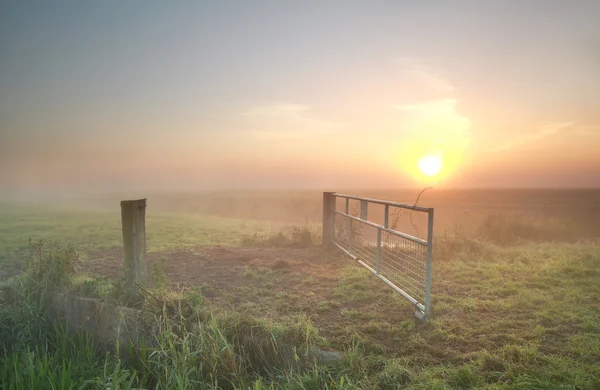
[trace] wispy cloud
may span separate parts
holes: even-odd
[[[504,144],[503,144],[490,150],[495,152],[506,150],[551,136],[568,129],[574,128],[575,122],[570,121],[568,122],[557,122],[547,123],[538,127],[534,132],[522,134]]]
[[[265,105],[251,108],[241,114],[245,116],[265,117],[284,118],[302,118],[303,115],[309,115],[310,107],[305,105],[286,103],[279,103],[277,104]]]
[[[311,107],[305,105],[289,103],[278,103],[254,107],[249,109],[241,114],[248,119],[251,133],[257,138],[272,140],[291,140],[304,138],[312,136],[334,133],[340,130],[344,127],[343,123],[324,119],[315,114]]]
[[[596,126],[583,126],[579,127],[579,125],[577,128],[573,130],[574,133],[581,136],[592,137],[596,137],[600,136],[600,127]]]
[[[266,140],[282,141],[287,140],[299,140],[307,137],[308,134],[297,131],[270,131],[254,130],[250,132],[254,137],[259,139]]]
[[[459,140],[463,142],[467,140],[471,125],[471,120],[457,111],[457,99],[448,99],[440,99],[419,103],[404,104],[394,105],[395,108],[403,112],[403,124],[402,128],[404,132],[410,132],[441,139],[451,140],[455,142]]]
[[[448,94],[455,91],[455,87],[451,82],[441,75],[441,72],[426,64],[424,60],[413,57],[402,57],[398,59],[402,72],[406,73],[411,78],[425,87],[437,93],[444,94]]]
[[[448,114],[449,113],[456,113],[457,99],[451,98],[445,99],[438,99],[425,102],[417,103],[398,104],[393,106],[396,108],[403,111],[414,112],[424,114],[431,114],[431,112]]]

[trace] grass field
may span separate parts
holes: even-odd
[[[4,272],[14,272],[20,265],[19,257],[26,253],[29,239],[36,241],[42,239],[54,244],[73,245],[85,254],[93,250],[104,249],[122,246],[121,219],[118,202],[115,211],[75,210],[60,206],[13,204],[0,204],[0,263]],[[216,217],[167,213],[156,214],[149,211],[147,218],[147,244],[149,252],[208,244],[236,245],[245,235],[268,232],[282,227],[281,223],[262,223],[234,218],[225,219]]]
[[[278,218],[277,223],[243,214],[225,216],[216,206],[210,216],[181,214],[180,203],[153,208],[151,198],[147,220],[150,273],[153,277],[152,294],[162,297],[165,307],[185,307],[185,319],[201,318],[208,325],[205,333],[164,331],[158,344],[139,365],[106,355],[82,336],[72,337],[42,321],[43,316],[31,298],[31,272],[3,284],[1,328],[5,352],[0,361],[0,378],[6,388],[68,388],[69,383],[91,388],[280,388],[303,389],[344,388],[383,389],[408,388],[418,389],[473,388],[502,389],[600,389],[600,246],[588,220],[555,213],[551,216],[523,215],[524,206],[513,210],[517,197],[499,194],[488,210],[474,207],[477,217],[437,230],[434,257],[432,321],[424,325],[413,317],[413,310],[405,300],[350,259],[335,252],[323,252],[318,246],[318,231],[305,224],[317,218]],[[55,244],[72,244],[85,254],[84,268],[58,283],[67,291],[109,300],[119,300],[120,246],[120,216],[119,212],[22,205],[4,205],[0,211],[0,241],[4,275],[22,268],[22,259],[28,256],[28,238],[45,239]],[[342,360],[326,367],[283,368],[264,357],[260,364],[247,349],[266,352],[256,333],[299,348],[310,346],[342,352]],[[538,205],[543,198],[568,210],[568,196],[556,192],[550,195],[523,195],[525,205]],[[595,210],[594,192],[574,192],[569,199],[580,202],[572,210]],[[436,216],[461,213],[462,204],[436,206]],[[300,213],[303,208],[291,207],[288,214]],[[288,228],[293,222],[303,225],[295,230]],[[578,225],[587,235],[571,231]],[[245,202],[256,202],[255,194]],[[299,199],[307,194],[291,194]]]

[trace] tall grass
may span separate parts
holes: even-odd
[[[45,315],[44,296],[50,290],[70,289],[76,273],[77,253],[70,247],[49,248],[40,242],[32,243],[24,274],[0,284],[0,389],[68,389],[91,388],[114,389],[146,388],[159,389],[230,389],[295,387],[296,382],[302,384],[310,374],[312,365],[308,353],[318,335],[308,318],[300,319],[295,323],[274,324],[267,321],[233,314],[215,315],[190,306],[193,300],[188,296],[181,300],[162,299],[160,311],[154,310],[158,330],[147,342],[115,347],[97,345],[90,336],[52,321]],[[125,357],[122,350],[129,350]]]
[[[466,230],[460,226],[455,226],[454,230],[446,231],[442,234],[436,234],[434,241],[434,255],[435,259],[443,260],[457,256],[467,256],[479,258],[490,256],[493,247],[511,247],[533,243],[572,243],[597,241],[597,236],[595,239],[582,233],[586,225],[581,223],[579,219],[555,219],[551,218],[541,219],[532,218],[517,214],[505,213],[493,213],[488,215],[473,229]]]
[[[574,225],[574,220],[570,223],[562,220],[554,219],[537,220],[519,215],[495,213],[485,217],[475,232],[475,235],[486,241],[499,245],[512,245],[524,242],[531,241],[537,242],[570,241],[576,240],[580,235],[581,231],[579,227]]]

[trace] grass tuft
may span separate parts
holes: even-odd
[[[306,225],[301,227],[297,226],[292,226],[291,232],[286,233],[282,232],[278,232],[267,234],[254,233],[254,234],[246,236],[241,240],[241,244],[246,246],[267,247],[292,248],[306,248],[313,247],[320,244],[321,240],[321,233],[319,229],[310,225]]]

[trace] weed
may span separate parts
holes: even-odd
[[[115,287],[111,280],[104,278],[92,277],[88,275],[76,275],[71,278],[71,291],[76,294],[80,294],[87,297],[102,299],[109,299],[113,297]]]
[[[273,272],[272,268],[262,266],[256,267],[248,266],[243,267],[243,274],[244,276],[258,280],[265,281],[269,280]]]
[[[56,286],[61,284],[66,281],[68,277],[74,275],[82,261],[81,255],[72,246],[60,247],[56,249],[48,249],[44,241],[40,240],[35,242],[31,240],[29,242],[29,255],[25,259],[25,272],[27,272],[33,281],[48,286]]]
[[[193,288],[185,291],[184,295],[184,299],[194,308],[201,308],[205,306],[206,304],[206,300],[200,288]]]
[[[474,388],[481,384],[481,378],[476,372],[474,367],[470,365],[463,365],[453,374],[451,378],[450,383],[454,388],[463,389],[469,389]]]
[[[369,315],[365,313],[355,309],[347,309],[343,308],[342,310],[341,308],[341,316],[346,319],[365,319],[369,318]]]
[[[392,390],[406,387],[411,383],[413,375],[410,370],[409,370],[398,362],[399,361],[391,360],[385,364],[385,367],[375,378],[377,385],[380,390]]]
[[[337,303],[332,301],[320,301],[317,306],[316,310],[318,311],[316,312],[323,313],[329,311],[339,306],[338,305]]]
[[[282,232],[276,232],[268,234],[262,234],[256,233],[242,237],[241,244],[245,246],[268,247],[295,248],[305,248],[312,247],[320,243],[320,231],[310,225],[306,225],[301,227],[292,225],[291,232],[286,234]]]
[[[154,288],[160,293],[165,291],[166,285],[166,276],[164,271],[167,261],[165,257],[161,257],[158,261],[152,264],[152,280],[154,284]]]

